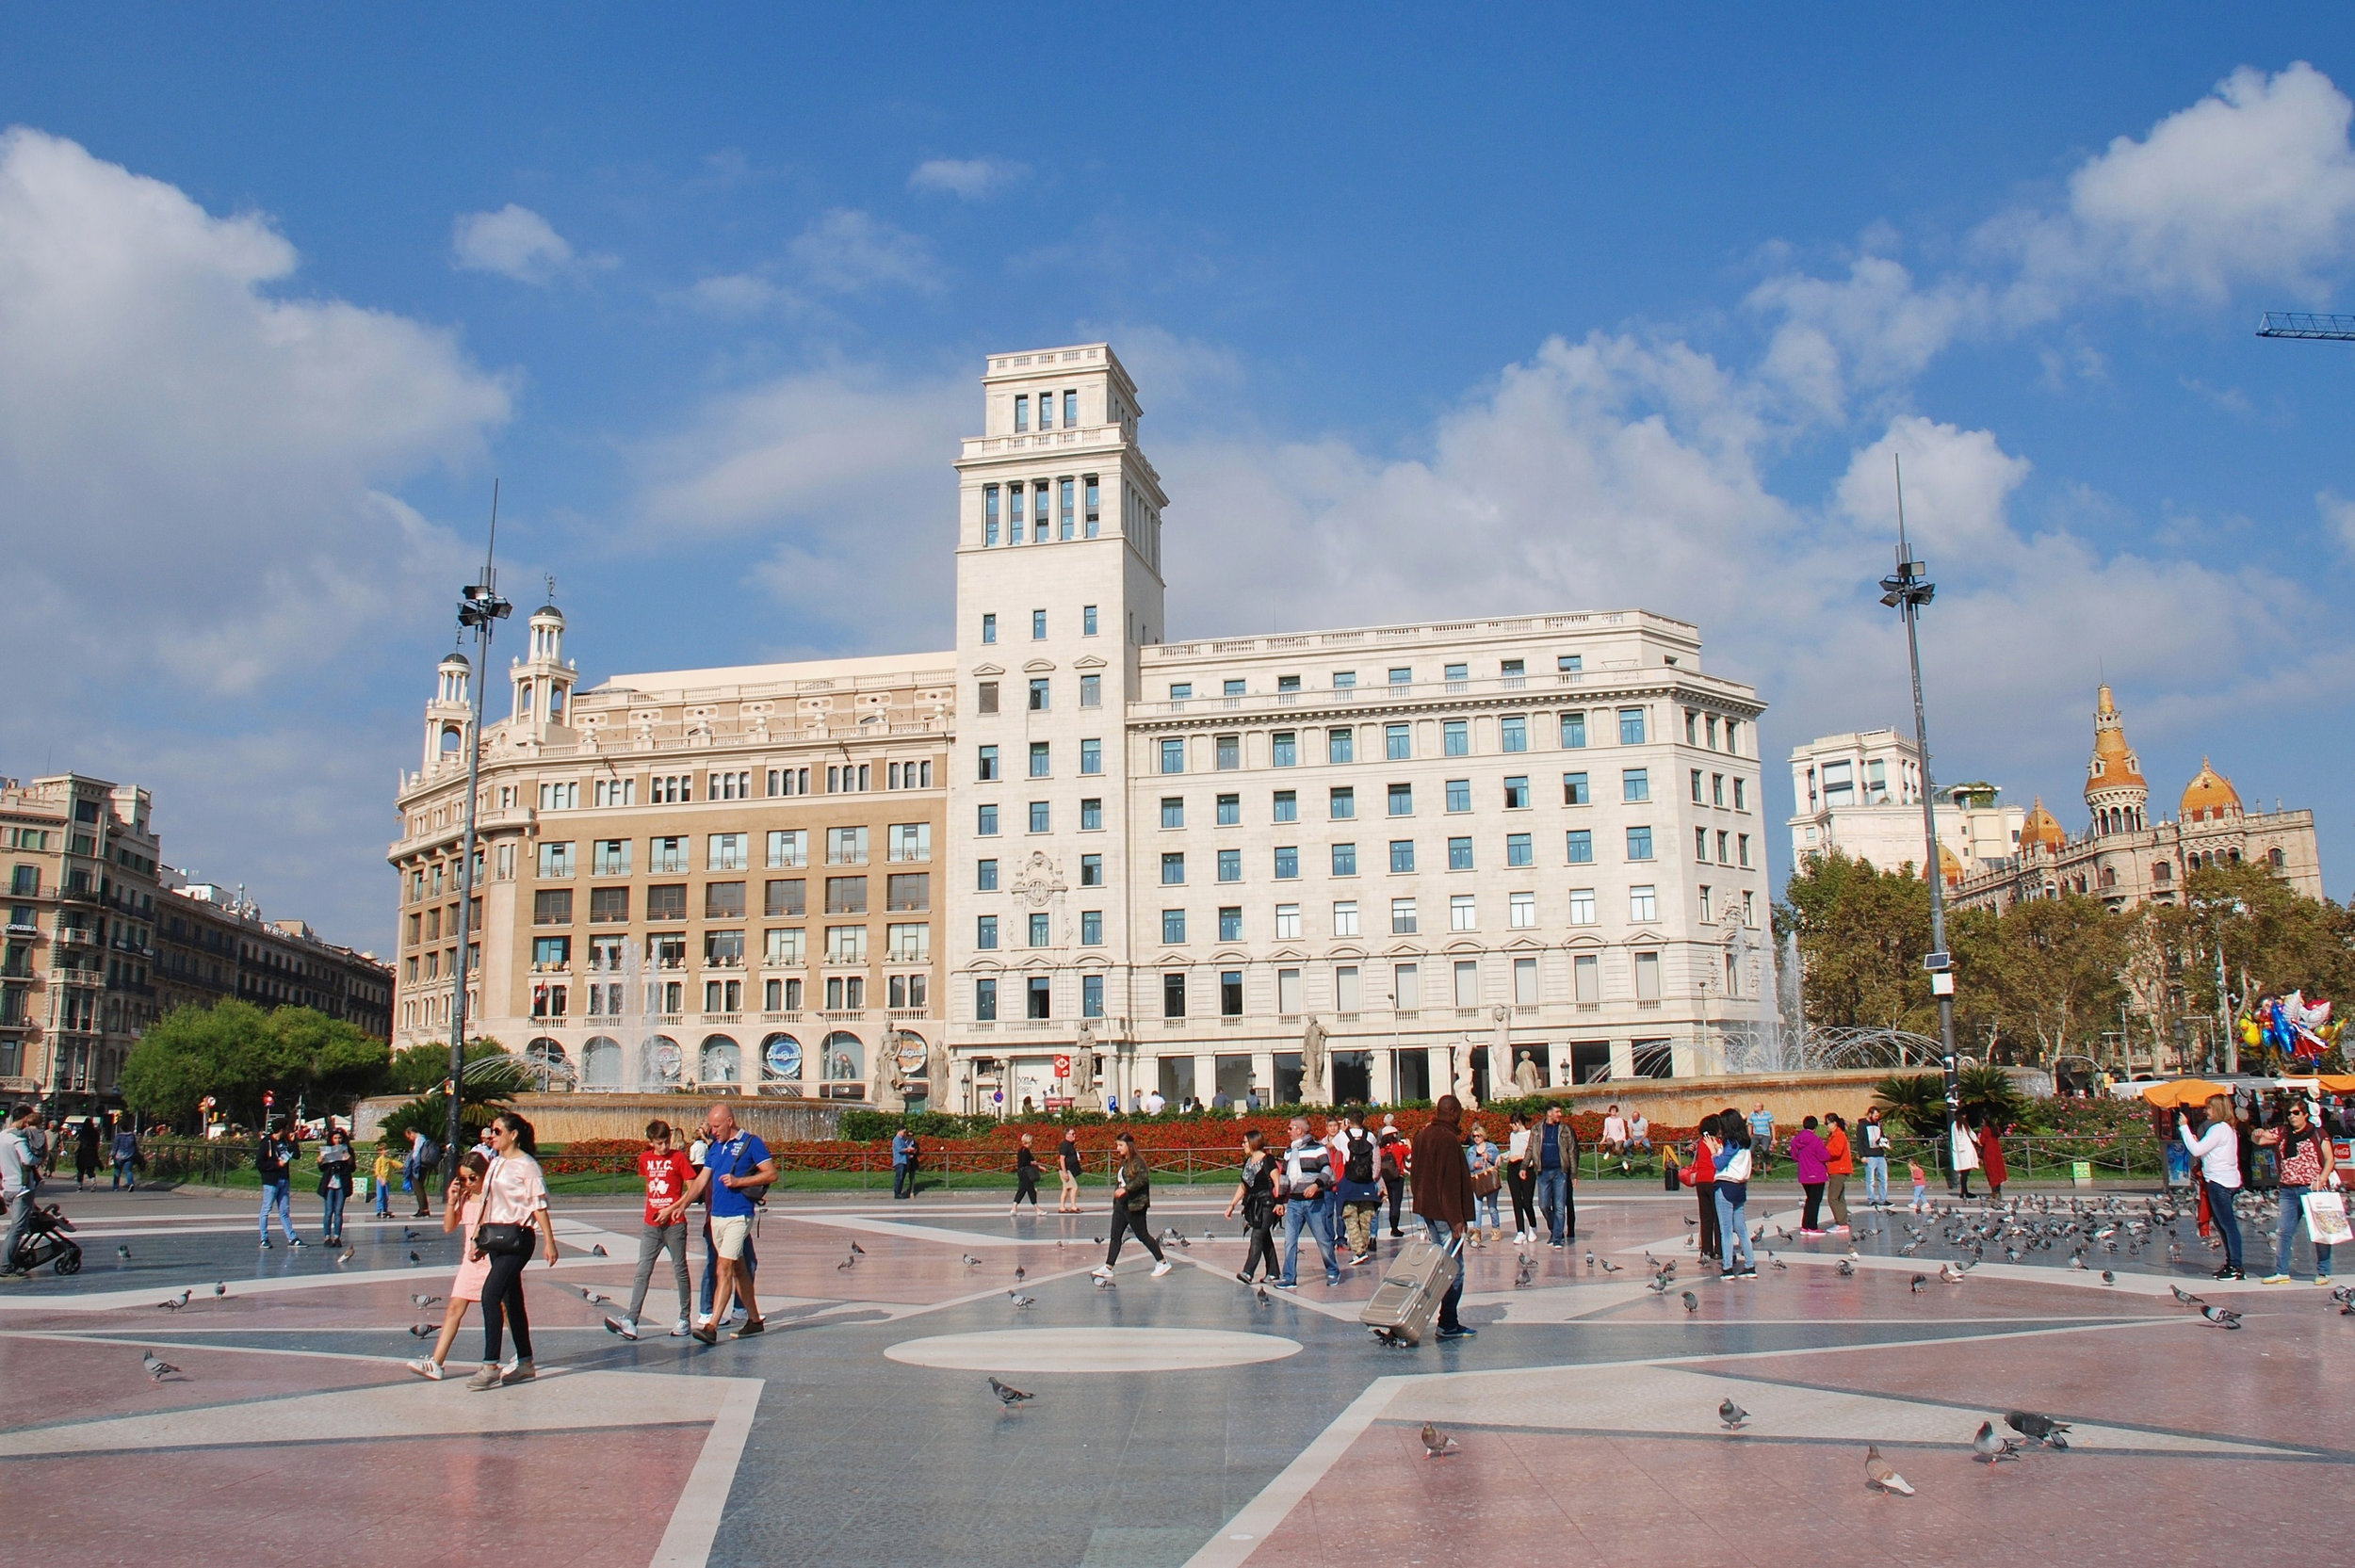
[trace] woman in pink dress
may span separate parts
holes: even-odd
[[[473,1247],[462,1244],[462,1263],[448,1289],[445,1318],[431,1356],[407,1362],[408,1369],[430,1380],[441,1381],[447,1357],[466,1315],[468,1305],[478,1301],[489,1270],[488,1255],[475,1255]],[[457,1231],[471,1238],[478,1224],[482,1203],[482,1181],[489,1162],[478,1149],[463,1156],[457,1176],[448,1189],[444,1215],[444,1232]]]

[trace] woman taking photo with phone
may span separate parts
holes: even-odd
[[[536,1140],[529,1123],[514,1112],[502,1112],[492,1123],[488,1133],[495,1155],[484,1176],[481,1217],[467,1244],[467,1253],[488,1258],[481,1297],[485,1335],[482,1369],[465,1384],[470,1391],[484,1391],[536,1378],[522,1278],[537,1244],[544,1244],[547,1262],[552,1268],[559,1256],[543,1173],[536,1158]],[[502,1329],[512,1325],[517,1359],[512,1370],[501,1370]]]
[[[2184,1113],[2179,1108],[2177,1115],[2178,1136],[2193,1158],[2198,1162],[2211,1218],[2225,1243],[2226,1262],[2216,1270],[2215,1279],[2244,1280],[2242,1237],[2233,1206],[2241,1188],[2238,1130],[2231,1096],[2220,1094],[2212,1097],[2205,1103],[2205,1127],[2195,1135]]]

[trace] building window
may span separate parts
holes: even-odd
[[[590,918],[592,923],[624,924],[629,920],[630,889],[624,887],[593,888],[590,898]]]
[[[1560,744],[1565,749],[1583,749],[1587,745],[1585,713],[1573,711],[1562,714],[1560,718]]]
[[[1240,906],[1221,906],[1218,911],[1218,939],[1226,944],[1242,940],[1242,913]]]
[[[1080,857],[1080,887],[1103,886],[1104,882],[1103,872],[1103,855],[1099,854],[1085,854]]]
[[[1619,736],[1621,745],[1640,745],[1646,742],[1646,727],[1645,709],[1638,707],[1618,709]]]
[[[1185,857],[1183,852],[1168,852],[1161,855],[1160,861],[1161,870],[1160,881],[1163,885],[1179,885],[1185,882]]]
[[[869,860],[869,829],[863,826],[829,828],[827,834],[827,864],[832,865],[866,865]]]
[[[687,918],[687,889],[684,883],[652,885],[647,889],[646,916],[650,922],[683,921]]]
[[[631,872],[632,839],[595,841],[593,853],[593,872],[598,876],[628,876]]]
[[[799,967],[804,961],[804,930],[799,927],[768,929],[765,934],[764,963],[771,967]],[[789,982],[795,986],[797,995],[799,981]]]
[[[1359,910],[1356,900],[1340,900],[1332,904],[1333,935],[1337,938],[1359,936]]]
[[[1051,815],[1049,801],[1029,801],[1029,832],[1035,834],[1043,834],[1051,832]]]
[[[825,911],[831,914],[864,913],[868,907],[868,879],[863,876],[825,878]],[[725,884],[710,884],[714,890]],[[707,908],[707,916],[716,913]]]
[[[1452,896],[1450,901],[1451,929],[1454,931],[1469,931],[1477,929],[1475,896],[1467,894]]]
[[[1240,824],[1240,795],[1230,793],[1216,795],[1215,800],[1215,819],[1218,826],[1235,826]]]
[[[1725,776],[1721,774],[1711,774],[1711,804],[1721,807],[1726,804],[1725,792]]]
[[[1237,849],[1224,849],[1216,851],[1216,880],[1220,882],[1237,882],[1242,880],[1241,860],[1241,850]]]
[[[542,843],[538,849],[538,876],[543,879],[571,879],[575,872],[574,844],[569,841],[553,843]]]
[[[1470,780],[1447,780],[1444,784],[1444,810],[1449,813],[1466,813],[1471,810],[1471,798],[1470,784]]]
[[[994,782],[999,779],[999,748],[994,745],[985,745],[978,747],[977,759],[977,782]]]
[[[1452,964],[1454,1004],[1458,1010],[1476,1009],[1480,1004],[1479,966],[1476,961],[1456,961]]]
[[[977,836],[996,836],[999,832],[999,807],[995,804],[982,804],[977,807]]]
[[[1186,1015],[1186,976],[1180,972],[1164,974],[1162,978],[1162,1011],[1165,1019],[1183,1019]]]
[[[1169,738],[1160,742],[1160,771],[1166,775],[1178,774],[1184,771],[1184,743],[1182,739]]]
[[[1295,732],[1275,732],[1271,740],[1271,762],[1273,767],[1287,768],[1297,766],[1297,748]]]
[[[1412,840],[1394,840],[1389,842],[1389,868],[1393,873],[1412,872],[1415,868],[1414,844]]]
[[[1219,770],[1234,770],[1240,768],[1240,737],[1235,736],[1217,736],[1214,743],[1215,768]]]
[[[1034,778],[1044,778],[1051,776],[1050,743],[1043,741],[1033,741],[1029,744],[1029,776]]]
[[[1448,869],[1453,870],[1471,870],[1474,866],[1472,842],[1470,836],[1455,836],[1448,838]]]
[[[1708,884],[1699,884],[1698,889],[1697,909],[1700,923],[1705,925],[1711,922],[1712,914],[1712,887]]]
[[[1705,865],[1709,859],[1708,849],[1709,831],[1705,828],[1696,828],[1695,860]],[[1724,836],[1720,834],[1721,842]]]
[[[1746,810],[1746,781],[1738,777],[1733,780],[1733,808],[1737,811]]]
[[[1504,804],[1507,810],[1527,809],[1531,803],[1531,795],[1528,776],[1508,776],[1504,781]]]
[[[1329,791],[1328,805],[1328,817],[1333,820],[1347,820],[1355,818],[1355,806],[1354,788],[1347,786],[1334,787]]]
[[[1657,920],[1657,908],[1656,890],[1651,884],[1631,886],[1630,892],[1630,920],[1638,923],[1650,923]]]
[[[1508,925],[1510,929],[1534,929],[1536,924],[1535,896],[1534,892],[1515,892],[1508,895]]]
[[[1465,663],[1454,663],[1443,666],[1443,677],[1450,690],[1459,692],[1464,689],[1469,680],[1469,665]]]
[[[1693,803],[1699,804],[1706,803],[1703,792],[1703,771],[1697,768],[1690,770],[1690,796]]]
[[[1527,716],[1503,716],[1500,720],[1501,749],[1505,752],[1522,752],[1528,750]]]
[[[1648,861],[1653,858],[1651,829],[1648,827],[1630,827],[1626,832],[1627,858],[1631,861]]]
[[[1222,971],[1220,982],[1221,1017],[1242,1017],[1243,1009],[1243,991],[1242,971]]]
[[[1100,1018],[1104,1016],[1104,977],[1099,974],[1091,974],[1081,977],[1082,995],[1081,1014],[1087,1018]],[[1090,537],[1094,537],[1095,519],[1092,512],[1089,521]]]
[[[1296,880],[1299,875],[1299,859],[1297,846],[1278,846],[1274,850],[1274,873],[1276,880]]]
[[[924,872],[889,874],[886,883],[886,909],[893,912],[915,912],[930,910],[930,874]]]
[[[827,962],[865,962],[868,956],[868,928],[863,925],[836,926],[827,928]]]
[[[1074,539],[1076,531],[1076,483],[1073,478],[1064,477],[1058,481],[1058,539],[1065,541]]]
[[[999,890],[999,862],[993,858],[978,860],[977,865],[976,890],[984,892]]]
[[[1100,739],[1090,738],[1080,741],[1080,773],[1083,776],[1100,775],[1102,771],[1102,751]]]
[[[535,891],[533,901],[533,924],[538,925],[570,925],[573,919],[572,893],[569,889]]]
[[[1103,828],[1102,812],[1102,802],[1100,798],[1083,798],[1080,802],[1080,831],[1099,831]]]
[[[1186,941],[1186,917],[1183,909],[1164,909],[1161,914],[1161,940],[1164,945],[1183,945]]]
[[[1223,695],[1232,698],[1239,697],[1246,694],[1246,681],[1242,679],[1226,679],[1223,684]]]
[[[997,980],[993,978],[980,978],[975,980],[974,1000],[974,1016],[977,1021],[986,1022],[995,1020],[997,1016]]]
[[[1044,640],[1047,637],[1047,611],[1043,609],[1033,609],[1031,617],[1031,637],[1033,640]],[[1042,492],[1040,502],[1043,510],[1045,504],[1045,497]]]
[[[1332,764],[1346,764],[1354,761],[1354,730],[1346,727],[1335,727],[1327,731],[1328,762]]]
[[[1581,1004],[1594,1004],[1600,1002],[1600,959],[1598,955],[1576,955],[1573,959],[1573,1000]]]
[[[1192,683],[1173,683],[1168,689],[1169,700],[1174,703],[1179,703],[1190,700],[1193,695]]]
[[[985,547],[999,544],[1000,526],[1000,492],[997,485],[984,486],[984,517],[983,541]]]
[[[1567,859],[1568,864],[1589,864],[1594,858],[1591,830],[1571,830],[1567,832]]]
[[[1463,756],[1469,754],[1469,725],[1467,720],[1459,719],[1443,720],[1443,754],[1447,756]]]
[[[1385,725],[1386,756],[1388,760],[1409,760],[1412,754],[1410,725],[1403,723]]]
[[[1413,811],[1411,784],[1396,783],[1389,785],[1387,793],[1389,815],[1394,816],[1411,816]]]
[[[806,830],[772,830],[767,833],[767,865],[771,868],[793,868],[806,865]]]
[[[1028,946],[1033,947],[1044,947],[1051,945],[1051,916],[1044,912],[1031,913],[1028,917]]]
[[[1332,875],[1338,877],[1354,877],[1357,872],[1356,847],[1354,843],[1336,843],[1331,848]]]
[[[1654,1002],[1660,1000],[1660,955],[1656,952],[1640,952],[1634,955],[1634,985],[1636,999],[1640,1002],[1649,1001]]]
[[[1161,826],[1165,829],[1178,829],[1184,827],[1183,798],[1161,798]]]
[[[1648,768],[1624,768],[1622,775],[1622,801],[1632,803],[1649,801]]]
[[[888,859],[896,863],[930,861],[931,855],[931,824],[927,823],[891,824],[887,829]]]
[[[707,834],[707,869],[717,871],[740,871],[749,867],[749,835],[745,833]]]
[[[976,936],[976,948],[982,950],[995,950],[999,945],[998,916],[994,915],[977,916]]]
[[[1292,823],[1298,820],[1297,793],[1291,790],[1280,790],[1274,793],[1272,804],[1272,821],[1278,824]]]
[[[1394,898],[1390,905],[1391,931],[1393,935],[1407,935],[1416,934],[1418,930],[1417,901],[1411,898]]]
[[[1048,677],[1031,678],[1028,684],[1028,711],[1036,712],[1049,711],[1051,703],[1050,682]]]
[[[1028,431],[1029,426],[1029,395],[1017,395],[1015,399],[1014,412],[1015,422],[1014,429],[1018,432]]]
[[[1737,837],[1738,858],[1738,865],[1746,868],[1751,865],[1749,834],[1742,834]]]
[[[1082,911],[1080,916],[1080,946],[1101,946],[1103,942],[1103,915],[1101,911]]]
[[[1524,867],[1534,865],[1534,848],[1532,834],[1525,833],[1507,834],[1507,866],[1512,867]]]
[[[1097,708],[1101,706],[1101,676],[1097,674],[1082,674],[1080,679],[1080,704],[1082,709]]]
[[[764,884],[764,913],[769,918],[800,917],[805,913],[806,893],[806,879],[770,879]]]
[[[993,644],[997,642],[997,617],[995,613],[984,613],[982,618],[982,635],[981,639],[983,644]]]

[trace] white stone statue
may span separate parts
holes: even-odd
[[[1479,1107],[1474,1086],[1474,1054],[1478,1048],[1468,1036],[1451,1051],[1454,1082],[1453,1091],[1467,1113]]]
[[[1541,1087],[1541,1075],[1529,1051],[1524,1049],[1519,1053],[1519,1059],[1513,1074],[1514,1084],[1523,1097],[1536,1093]]]
[[[1328,1104],[1327,1080],[1328,1054],[1326,1048],[1327,1033],[1318,1019],[1311,1014],[1302,1036],[1303,1104]]]
[[[1093,1024],[1083,1022],[1079,1027],[1071,1053],[1071,1072],[1067,1081],[1069,1094],[1076,1101],[1093,1092],[1095,1086],[1094,1056],[1098,1047]]]

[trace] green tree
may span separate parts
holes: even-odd
[[[290,1109],[300,1098],[315,1109],[343,1108],[382,1083],[388,1055],[386,1045],[349,1024],[306,1008],[283,1008],[268,1011],[234,998],[208,1008],[183,1005],[150,1027],[126,1059],[121,1080],[125,1102],[143,1116],[193,1126],[202,1099],[212,1095],[220,1113],[248,1126],[260,1124],[265,1092],[276,1094],[275,1109]]]
[[[2117,1021],[2125,992],[2120,978],[2127,962],[2129,920],[2107,910],[2097,898],[2066,893],[2056,898],[2025,900],[2002,913],[1985,956],[1985,978],[1996,989],[2003,1019],[2035,1044],[2030,1059],[2049,1060],[2073,1045],[2094,1040]]]
[[[1835,850],[1808,858],[1788,881],[1778,928],[1796,933],[1803,973],[1803,995],[1809,1024],[1835,1026],[1881,1026],[1934,1033],[1938,1027],[1937,1010],[1922,961],[1931,948],[1928,887],[1910,868],[1886,872]]]

